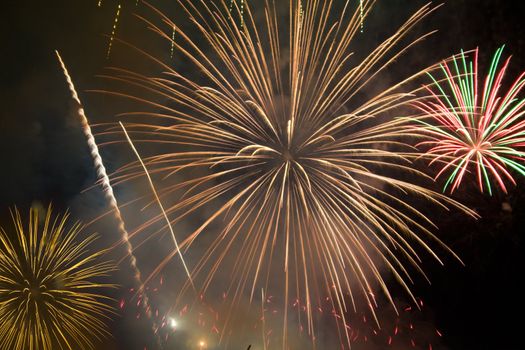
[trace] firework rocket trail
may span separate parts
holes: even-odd
[[[148,297],[144,290],[144,285],[140,270],[137,264],[137,260],[133,253],[133,247],[129,239],[129,235],[127,230],[121,213],[102,159],[99,152],[98,148],[83,107],[67,69],[58,51],[55,51],[67,82],[68,86],[73,98],[78,105],[78,114],[80,118],[82,129],[87,139],[88,144],[98,177],[101,182],[104,194],[109,203],[114,216],[118,223],[118,230],[121,237],[121,241],[125,244],[125,248],[130,259],[130,265],[133,271],[135,280],[139,287],[138,293],[142,296],[142,304],[148,318],[151,318],[151,310]]]
[[[172,226],[162,203],[145,164],[142,159],[131,139],[127,131],[121,121],[119,123],[122,129],[129,144],[145,172],[149,184],[157,202],[166,221],[173,241],[177,252],[178,252],[183,266],[185,270],[189,280],[193,288],[195,289],[191,275],[187,266],[185,262],[177,240],[174,233]]]

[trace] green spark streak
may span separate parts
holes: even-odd
[[[111,52],[113,42],[118,24],[120,14],[121,10],[121,4],[118,4],[117,11],[115,17],[111,35],[108,47],[107,56],[106,58],[109,59]]]
[[[240,3],[240,11],[241,23],[241,27],[245,26],[244,25],[244,14],[245,0],[241,0]],[[233,6],[236,0],[231,0],[230,3],[229,9],[230,13],[233,11]]]
[[[173,28],[171,40],[171,45],[170,58],[173,58],[174,55],[175,41],[176,28],[174,25]]]

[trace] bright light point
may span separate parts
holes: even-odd
[[[169,324],[171,328],[176,328],[178,325],[177,321],[173,318],[170,318],[169,320]]]
[[[199,343],[199,346],[202,348],[206,346],[206,343],[205,342],[201,340]]]

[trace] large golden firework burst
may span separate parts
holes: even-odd
[[[158,12],[164,23],[160,25],[145,19],[148,25],[173,44],[179,56],[187,65],[180,71],[149,55],[166,70],[166,76],[155,78],[116,68],[108,77],[144,89],[147,94],[113,93],[145,103],[156,110],[150,113],[130,113],[131,118],[149,115],[143,123],[126,123],[129,136],[138,143],[154,143],[156,153],[126,167],[114,178],[116,183],[142,176],[143,167],[163,180],[158,182],[160,199],[173,204],[166,211],[172,224],[177,224],[199,212],[208,213],[193,231],[179,233],[181,250],[187,250],[199,239],[206,241],[207,247],[198,262],[193,262],[192,277],[205,293],[219,270],[227,271],[229,278],[224,288],[236,304],[246,292],[252,297],[260,292],[282,294],[284,301],[283,347],[286,347],[290,300],[298,300],[305,307],[308,333],[315,334],[313,311],[319,300],[330,295],[336,313],[345,323],[345,314],[355,306],[355,295],[361,294],[373,312],[377,286],[392,301],[385,276],[393,276],[409,292],[413,278],[407,263],[423,274],[420,255],[424,251],[439,259],[429,241],[441,243],[431,232],[433,224],[415,204],[415,197],[433,206],[466,208],[440,194],[419,185],[426,176],[412,167],[411,162],[417,155],[403,140],[411,135],[403,120],[394,118],[396,109],[416,100],[415,91],[402,91],[407,83],[429,70],[424,70],[390,85],[372,96],[364,93],[402,54],[427,35],[409,41],[408,33],[434,9],[429,5],[423,6],[376,48],[355,59],[351,47],[365,17],[375,1],[362,1],[357,7],[350,1],[335,2],[327,0],[289,1],[289,23],[282,27],[275,1],[265,1],[262,18],[255,18],[248,1],[244,3],[242,24],[238,20],[241,10],[234,1],[232,13],[229,1],[211,1],[177,0],[190,22],[189,29]],[[163,220],[161,214],[141,227]],[[175,249],[165,262],[180,252]],[[160,99],[149,99],[152,93]]]
[[[96,235],[81,237],[82,224],[78,223],[68,225],[68,214],[53,216],[51,205],[44,215],[36,209],[30,209],[29,220],[25,224],[17,208],[12,211],[13,227],[7,230],[0,228],[0,349],[48,350],[81,348],[86,349],[94,349],[94,339],[108,336],[105,321],[113,311],[108,298],[96,292],[113,286],[97,281],[107,276],[114,268],[113,264],[100,260],[103,251],[92,251]]]

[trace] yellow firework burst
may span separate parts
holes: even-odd
[[[93,252],[93,243],[97,237],[93,235],[80,239],[81,223],[68,224],[69,214],[53,216],[51,205],[43,216],[37,209],[31,209],[28,221],[25,225],[17,208],[11,212],[13,223],[12,229],[0,229],[0,349],[70,349],[77,348],[94,349],[94,339],[99,339],[108,335],[105,325],[105,320],[113,311],[108,298],[97,293],[113,285],[96,282],[107,275],[115,268],[113,264],[100,260],[103,251]]]
[[[373,312],[377,285],[392,302],[386,279],[390,273],[409,293],[414,274],[405,265],[410,265],[423,274],[420,254],[425,251],[439,260],[428,240],[441,243],[431,232],[433,224],[413,199],[419,198],[434,206],[466,208],[442,195],[420,185],[426,176],[411,166],[411,160],[418,155],[403,141],[409,134],[403,120],[394,118],[397,109],[417,99],[415,90],[406,90],[407,83],[427,71],[418,72],[373,94],[364,92],[408,49],[427,35],[410,40],[407,34],[434,9],[426,4],[375,48],[356,58],[351,49],[362,22],[375,1],[363,1],[352,11],[350,2],[289,0],[289,22],[284,25],[276,7],[277,1],[265,1],[264,19],[256,18],[245,1],[243,25],[239,25],[230,14],[231,2],[221,1],[213,2],[177,0],[191,21],[191,30],[161,14],[166,30],[147,20],[148,25],[169,41],[174,27],[179,40],[173,44],[180,56],[200,73],[198,77],[176,69],[151,56],[167,72],[165,77],[152,78],[124,70],[116,70],[109,78],[143,88],[147,94],[116,93],[148,104],[155,109],[144,123],[127,124],[128,133],[136,142],[155,143],[157,153],[143,159],[143,167],[137,163],[125,167],[115,179],[117,183],[142,176],[142,167],[165,180],[159,188],[159,197],[174,204],[165,210],[174,225],[199,212],[208,212],[195,229],[182,234],[179,245],[185,251],[201,238],[206,241],[207,249],[192,267],[193,282],[201,283],[203,293],[214,284],[218,270],[226,271],[229,277],[226,289],[235,304],[246,293],[251,299],[258,290],[276,291],[284,297],[283,347],[286,349],[290,299],[301,300],[306,310],[306,329],[314,336],[314,307],[324,295],[331,295],[334,309],[344,322],[346,313],[355,307],[354,296],[362,295]],[[156,94],[160,102],[143,97]],[[160,215],[140,228],[164,218]],[[176,248],[166,261],[181,252]],[[130,113],[136,119],[143,113]]]

